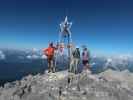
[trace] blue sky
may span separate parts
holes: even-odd
[[[41,48],[46,47],[49,41],[57,41],[59,32],[59,24],[67,14],[69,20],[73,22],[72,29],[71,28],[73,41],[78,45],[86,44],[90,48],[92,52],[96,52],[115,53],[133,53],[133,12],[132,14],[133,8],[133,0],[1,0],[0,3],[0,47],[9,48]]]

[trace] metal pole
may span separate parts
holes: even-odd
[[[71,54],[69,53],[71,53],[70,48],[70,35],[68,33],[68,71],[70,67]]]

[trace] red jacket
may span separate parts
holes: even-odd
[[[45,49],[44,50],[44,54],[47,56],[53,56],[54,54],[55,48],[53,47],[49,47]]]

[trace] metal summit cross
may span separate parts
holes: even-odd
[[[64,21],[62,23],[61,21],[60,28],[60,42],[65,42],[65,39],[69,40],[68,41],[68,45],[70,41],[71,42],[72,42],[71,37],[71,33],[70,29],[72,25],[72,22],[68,22],[68,20],[67,16],[66,16]]]
[[[60,46],[65,48],[66,46],[68,50],[68,59],[69,63],[68,67],[70,67],[70,62],[71,50],[71,46],[72,42],[71,33],[70,29],[72,25],[72,22],[68,22],[68,20],[67,16],[66,16],[64,21],[62,23],[61,21],[60,27],[60,31],[59,40]]]

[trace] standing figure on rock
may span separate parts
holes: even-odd
[[[85,70],[89,70],[90,68],[90,63],[89,65],[90,61],[90,54],[86,46],[83,50],[82,54],[82,58],[83,68]]]
[[[48,65],[48,73],[51,72],[55,72],[54,59],[54,55],[56,48],[54,47],[52,42],[50,43],[48,48],[44,49],[44,53],[47,57]]]
[[[76,48],[72,53],[72,57],[70,67],[70,72],[72,72],[76,74],[78,73],[78,68],[80,61],[80,51],[78,45]]]

